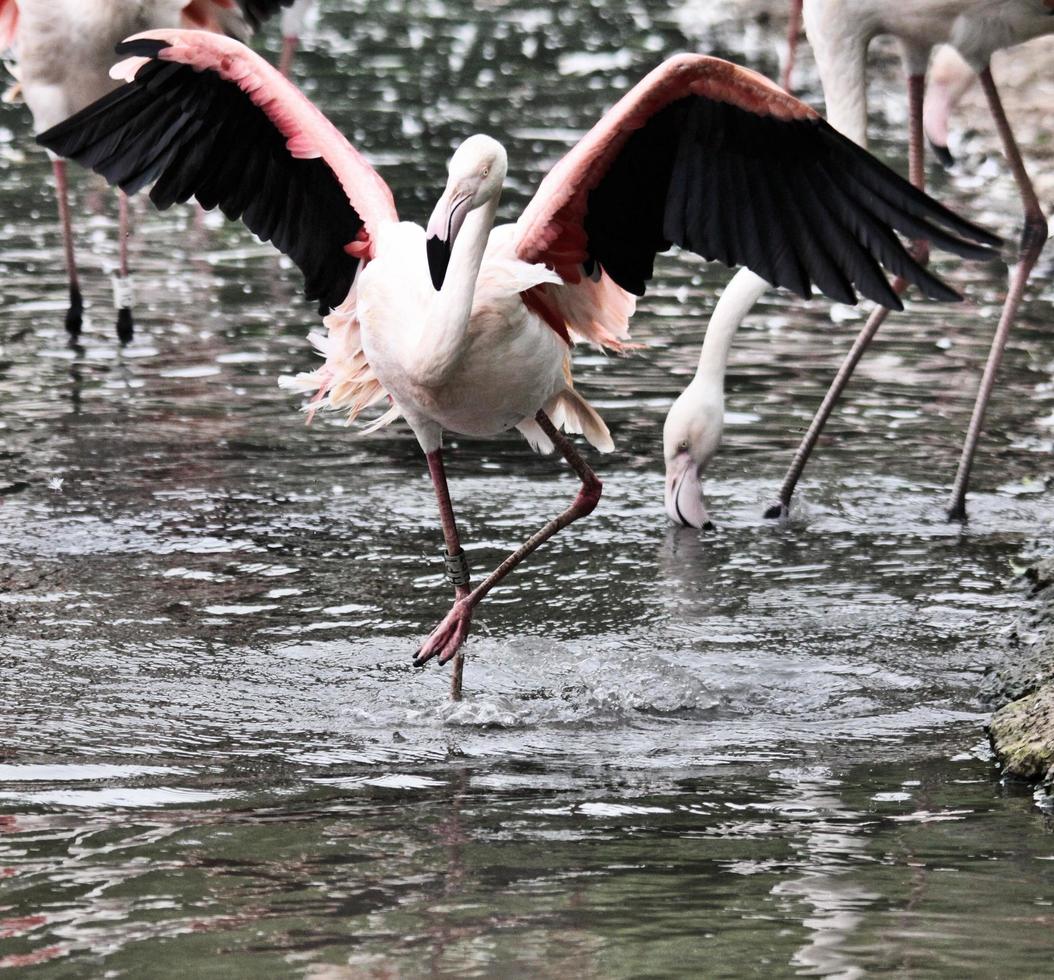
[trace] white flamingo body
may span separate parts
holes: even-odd
[[[282,49],[279,66],[281,73],[288,78],[291,71],[293,60],[302,35],[310,17],[316,13],[316,0],[294,0],[294,2],[283,11],[281,19]]]
[[[534,415],[562,391],[570,390],[564,367],[570,353],[567,344],[525,306],[519,293],[542,283],[559,283],[559,278],[543,266],[516,259],[510,224],[494,229],[489,236],[465,324],[447,326],[441,316],[441,294],[434,290],[425,258],[425,230],[418,225],[404,222],[383,228],[378,234],[376,258],[365,267],[359,280],[357,310],[364,354],[379,380],[416,433],[426,454],[439,447],[441,430],[472,436],[491,436],[525,423],[532,436]],[[460,236],[471,232],[467,221]]]
[[[805,0],[804,8],[807,30],[829,36],[839,33],[867,38],[888,33],[913,46],[928,48],[940,43],[950,44],[981,68],[995,51],[1050,30],[1043,18],[1050,16],[1050,8],[1041,0],[923,0],[911,3],[888,3],[881,0]],[[839,31],[824,30],[821,20],[828,24],[837,21],[843,29]]]

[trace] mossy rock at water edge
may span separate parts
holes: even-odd
[[[1054,684],[1047,684],[1028,696],[1009,703],[995,713],[989,725],[989,734],[995,751],[1002,763],[1005,774],[1018,778],[1034,781],[1045,778],[1048,784],[1054,781]]]

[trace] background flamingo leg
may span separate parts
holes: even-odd
[[[70,304],[66,314],[65,323],[66,329],[70,336],[75,339],[79,336],[82,324],[83,310],[83,303],[76,263],[73,239],[68,187],[65,160],[56,159],[52,162],[60,221],[62,227],[65,259],[68,275]]]
[[[833,410],[875,334],[890,312],[887,308],[879,307],[874,309],[847,354],[801,442],[796,450],[780,488],[778,500],[765,511],[765,518],[780,519],[788,513],[795,489],[814,448]],[[923,106],[926,78],[922,75],[911,75],[908,80],[910,129],[909,134],[909,176],[912,183],[921,190],[925,184],[924,161]],[[929,251],[928,242],[918,241],[912,245],[912,256],[922,264],[928,263]],[[907,282],[897,277],[891,287],[899,296],[907,289]]]
[[[121,344],[127,344],[133,339],[134,325],[131,308],[132,302],[131,281],[129,277],[129,240],[130,234],[129,201],[128,197],[123,191],[117,190],[119,213],[119,267],[118,280],[114,283],[115,303],[118,313],[116,331]]]
[[[473,610],[489,591],[541,545],[566,526],[594,511],[602,492],[602,483],[568,439],[559,432],[545,413],[540,410],[534,418],[582,481],[582,485],[572,504],[558,516],[546,524],[500,564],[490,575],[465,597],[459,598],[445,618],[430,635],[415,657],[414,664],[420,667],[437,655],[441,664],[445,663],[455,655],[467,634]]]
[[[283,39],[279,65],[280,72],[284,77],[289,78],[291,74],[292,65],[299,41],[298,36],[284,36]]]
[[[1013,274],[982,377],[953,486],[948,512],[948,521],[961,521],[966,519],[965,501],[971,471],[987,408],[1008,337],[1029,278],[1048,237],[1048,226],[1007,117],[989,67],[980,72],[980,79],[1002,142],[1005,154],[1020,192],[1025,214],[1025,221],[1019,258]]]

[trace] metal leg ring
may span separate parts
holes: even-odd
[[[470,583],[470,571],[464,551],[459,551],[456,555],[444,554],[447,575],[455,587],[467,587]]]

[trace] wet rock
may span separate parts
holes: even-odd
[[[1033,781],[1044,780],[1049,792],[1054,790],[1054,559],[1048,558],[1034,564],[1026,573],[1038,605],[1022,617],[1013,629],[1002,657],[987,673],[982,683],[981,696],[996,709],[988,729],[993,748],[1007,776]]]
[[[1025,697],[1044,685],[1054,683],[1054,624],[1036,641],[1029,643],[1021,643],[1020,638],[1002,658],[986,672],[981,684],[981,696],[985,703],[993,707],[1000,707],[1014,700]]]
[[[1008,775],[1032,781],[1043,779],[1049,784],[1054,781],[1054,684],[1048,684],[1028,696],[1012,701],[995,713],[989,726],[989,733],[995,751]]]

